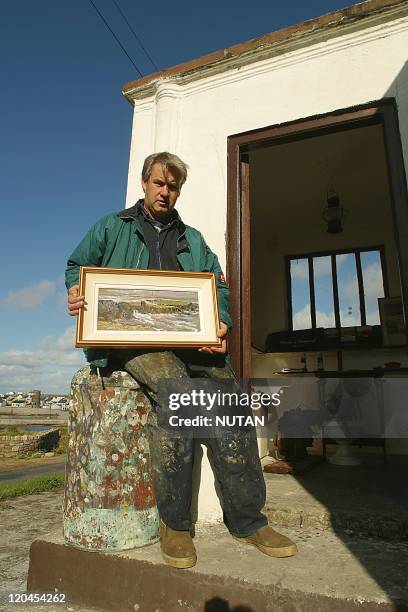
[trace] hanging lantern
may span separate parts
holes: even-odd
[[[329,191],[327,195],[327,207],[323,210],[322,215],[323,220],[327,223],[327,232],[333,234],[341,233],[343,230],[342,224],[346,217],[347,211],[341,207],[339,197],[337,193],[333,191]]]

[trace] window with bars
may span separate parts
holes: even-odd
[[[289,329],[296,330],[321,327],[326,328],[338,328],[366,325],[380,325],[378,305],[378,297],[389,297],[386,283],[383,247],[372,247],[330,252],[306,254],[286,257],[288,283]]]

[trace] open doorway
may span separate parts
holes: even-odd
[[[403,310],[401,327],[406,329],[405,317],[408,310],[408,206],[406,178],[394,100],[384,100],[377,103],[232,136],[228,145],[228,279],[231,289],[234,329],[230,345],[235,369],[242,378],[266,379],[271,386],[283,379],[290,393],[286,414],[311,413],[327,406],[324,395],[325,377],[318,369],[317,356],[323,351],[326,376],[350,391],[349,404],[356,414],[360,408],[377,417],[381,412],[377,398],[367,393],[368,401],[360,402],[360,388],[348,384],[347,375],[360,369],[357,379],[373,380],[373,367],[392,359],[408,366],[406,337],[386,344],[378,299],[399,298]],[[362,523],[369,525],[378,516],[406,517],[406,481],[407,437],[385,439],[381,422],[379,438],[366,436],[367,448],[361,465],[333,461],[337,444],[333,444],[325,462],[325,445],[338,440],[332,430],[321,428],[322,448],[313,445],[312,463],[299,452],[304,465],[315,466],[304,474],[300,469],[287,478],[271,470],[265,476],[271,507],[299,512],[301,519],[310,515],[312,507],[328,511],[329,522],[337,536],[373,579],[391,593],[374,562],[365,555],[366,540],[348,539],[338,515],[353,517],[364,507]],[[348,213],[340,218],[342,231],[329,232],[325,210],[333,197]],[[284,442],[283,451],[303,451],[308,441],[299,437],[299,446],[287,444],[295,429],[287,431],[280,421],[276,430]],[[405,415],[407,369],[404,382],[389,398]],[[274,377],[274,372],[300,368],[302,353],[306,353],[308,373],[287,373]],[[260,437],[260,454],[264,459],[275,444],[263,443]],[[354,465],[353,470],[344,469],[341,465]],[[377,387],[370,383],[370,393]],[[309,341],[316,342],[311,351]],[[382,455],[377,451],[382,443]]]
[[[408,302],[408,210],[405,176],[395,107],[392,100],[385,100],[359,109],[342,110],[330,115],[233,136],[229,139],[228,270],[235,326],[231,347],[235,368],[242,377],[264,376],[287,367],[300,367],[300,355],[311,345],[314,353],[326,350],[327,368],[335,370],[346,367],[371,368],[389,358],[390,346],[384,340],[377,298],[400,298],[400,311]],[[277,356],[269,362],[269,373],[253,373],[253,347]],[[327,232],[333,205],[343,209],[337,230]],[[397,361],[406,356],[404,337],[391,351]],[[236,244],[241,256],[236,258]]]
[[[401,296],[396,247],[382,126],[378,124],[334,132],[261,148],[250,152],[251,272],[252,343],[254,347],[276,353],[275,372],[284,367],[300,368],[302,353],[326,352],[330,369],[341,368],[347,364],[338,363],[338,354],[353,348],[380,348],[382,344],[378,298]],[[367,365],[363,349],[359,354],[360,367]],[[309,369],[317,366],[309,360]]]

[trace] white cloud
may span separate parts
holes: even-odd
[[[310,304],[306,304],[303,308],[293,314],[293,330],[307,329],[311,328]],[[316,319],[317,327],[321,327],[330,328],[335,327],[334,311],[327,312],[321,311],[316,311]],[[343,326],[355,326],[360,325],[359,309],[353,307],[351,315],[346,311],[341,311],[340,315]]]
[[[335,327],[335,320],[334,311],[328,312],[318,311],[317,309],[316,314],[316,323],[317,327],[323,327],[328,328]]]
[[[46,299],[56,296],[56,283],[48,280],[43,280],[29,287],[22,288],[17,290],[10,290],[4,299],[0,299],[0,307],[5,308],[9,308],[30,309],[39,307]]]
[[[359,293],[357,277],[353,276],[355,277],[342,280],[341,285],[339,282],[339,292],[350,299],[353,302],[358,301],[359,297]]]
[[[383,283],[381,266],[377,263],[373,263],[364,267],[363,272],[363,282],[365,298],[367,300],[383,296]],[[357,274],[355,272],[341,283],[341,289],[342,293],[354,301],[358,302],[358,295],[359,297]]]
[[[346,254],[341,254],[336,256],[336,266],[337,268],[347,261],[349,257],[354,257],[350,254],[344,253]]]
[[[70,327],[58,338],[47,337],[43,339],[35,350],[12,350],[0,352],[0,387],[1,391],[14,390],[23,390],[40,389],[44,392],[68,392],[71,379],[75,371],[84,365],[85,361],[82,351],[74,348],[74,327]]]
[[[339,287],[340,311],[340,319],[343,326],[352,326],[361,324],[360,315],[360,303],[358,285],[357,279],[355,278],[347,284],[343,284]]]
[[[359,306],[355,305],[355,306],[351,305],[351,314],[349,314],[349,311],[340,311],[340,320],[343,327],[357,326],[361,325],[360,314]]]
[[[290,272],[292,280],[308,280],[309,276],[308,261],[303,259],[298,260],[291,260]]]
[[[331,257],[327,256],[328,257],[322,257],[314,258],[313,265],[314,271],[314,275],[316,278],[324,276],[331,272],[332,268],[331,261]]]
[[[306,304],[302,309],[293,314],[293,329],[296,330],[302,329],[306,329],[311,327],[310,309],[310,304]]]
[[[66,305],[67,303],[67,291],[59,291],[56,296],[59,304]]]
[[[310,304],[306,304],[302,309],[293,314],[293,329],[296,330],[312,328],[311,327]],[[334,320],[335,322],[333,311],[331,312],[316,311],[316,322],[318,327],[335,327]]]
[[[376,263],[373,263],[368,265],[364,268],[363,273],[364,291],[366,299],[373,299],[384,296],[383,285],[383,281],[382,272],[380,264]]]
[[[377,302],[377,298],[384,296],[382,274],[381,266],[377,263],[373,263],[366,266],[363,271],[363,281],[366,311],[366,316],[367,324],[375,325],[379,323],[379,316]],[[360,319],[359,315],[360,309],[359,294],[357,277],[351,278],[347,284],[343,283],[341,287],[343,306],[345,306],[345,298],[347,298],[347,310],[351,309],[351,315],[346,311],[342,311],[342,317],[343,325],[360,325]]]
[[[292,280],[308,280],[309,276],[308,259],[291,260],[291,276]],[[332,268],[330,256],[319,256],[313,258],[314,277],[319,278],[331,273]],[[350,255],[348,254],[336,255],[336,265],[337,269],[344,263],[345,263]]]
[[[75,340],[75,326],[72,326],[65,331],[60,337],[55,340],[52,336],[47,336],[39,343],[39,347],[46,350],[50,350],[62,352],[74,348]]]
[[[379,318],[377,304],[377,298],[383,296],[383,286],[381,266],[377,263],[368,264],[364,269],[364,290],[366,305],[366,316],[367,324],[375,325],[379,323]],[[339,288],[341,306],[340,319],[343,326],[358,326],[361,324],[359,294],[357,276],[354,275],[344,279]],[[303,329],[310,328],[311,324],[310,313],[310,305],[308,304],[293,315],[293,325],[294,329]],[[324,327],[334,327],[334,316],[333,312],[327,312],[317,311],[316,316],[317,326]],[[321,276],[325,269],[325,263],[321,261],[319,269],[315,268]],[[342,255],[337,258],[342,260],[337,262],[338,265],[344,263],[345,259],[348,255]],[[300,266],[299,271],[300,276],[301,268],[305,271],[305,266]]]

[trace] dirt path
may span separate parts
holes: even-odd
[[[11,470],[24,468],[37,465],[51,464],[60,462],[65,459],[66,455],[56,455],[53,457],[43,457],[23,459],[6,459],[0,461],[0,472]]]
[[[0,484],[5,484],[14,483],[38,476],[64,473],[65,469],[66,455],[57,455],[53,457],[48,457],[31,459],[9,460],[0,462]]]

